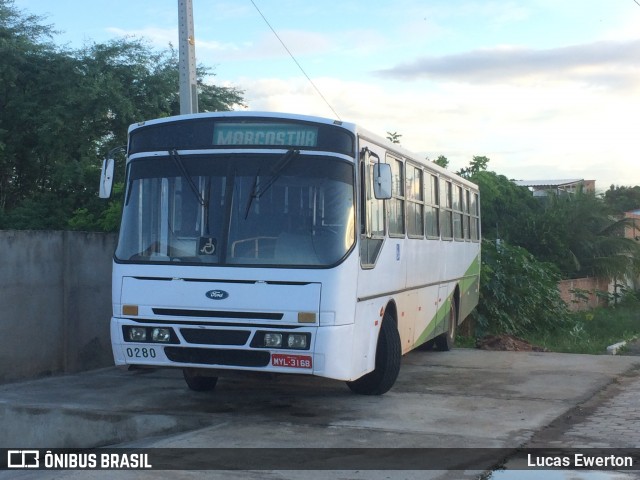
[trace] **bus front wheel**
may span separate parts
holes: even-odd
[[[378,339],[376,351],[375,368],[373,371],[354,381],[347,382],[348,387],[355,393],[366,395],[380,395],[386,393],[394,384],[398,376],[401,362],[401,340],[393,318],[389,315],[385,313]]]
[[[203,376],[196,374],[193,370],[188,368],[183,368],[183,374],[184,378],[190,390],[201,392],[213,390],[215,388],[218,378],[219,377],[213,377]]]

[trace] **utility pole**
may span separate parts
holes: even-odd
[[[179,18],[179,70],[180,86],[179,90],[180,100],[180,115],[198,113],[197,83],[196,76],[195,42],[192,0],[178,0]]]

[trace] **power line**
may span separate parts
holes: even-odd
[[[640,6],[640,2],[638,0],[634,0],[634,2]]]
[[[262,18],[286,51],[319,95],[336,117],[338,120],[342,120],[338,114],[331,105],[303,68],[283,41],[253,0],[250,0],[253,5]]]

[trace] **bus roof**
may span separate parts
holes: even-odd
[[[416,153],[408,150],[398,144],[393,143],[387,139],[353,123],[325,117],[280,112],[258,111],[243,111],[226,111],[201,113],[173,116],[144,121],[129,125],[128,134],[138,128],[172,122],[178,122],[196,119],[217,118],[253,118],[286,119],[311,122],[341,127],[368,141],[386,149],[405,159],[427,166],[431,170],[445,176],[452,177],[470,187],[477,189],[477,185],[465,179],[427,159],[420,159]]]
[[[173,116],[139,122],[129,126],[129,133],[133,130],[140,127],[165,123],[172,122],[186,121],[194,119],[213,118],[259,118],[288,119],[340,126],[349,130],[355,133],[357,127],[354,123],[322,117],[288,113],[278,112],[254,111],[224,111],[220,112],[210,112]]]

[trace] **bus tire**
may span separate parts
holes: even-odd
[[[392,317],[385,313],[381,327],[376,350],[375,369],[371,372],[354,381],[347,382],[348,387],[355,393],[366,395],[381,395],[387,392],[394,384],[399,373],[401,361],[401,340],[395,323]]]
[[[219,377],[211,377],[198,375],[194,373],[192,369],[184,368],[183,371],[183,375],[186,382],[190,390],[201,392],[213,390],[215,388],[218,378]]]
[[[418,350],[426,351],[433,350],[433,349],[435,345],[435,339],[430,339],[425,342],[417,347]]]
[[[449,319],[447,332],[441,334],[435,338],[435,344],[438,350],[443,351],[448,351],[452,349],[454,345],[457,326],[457,313],[456,304],[454,299],[452,299],[451,302],[449,314]]]

